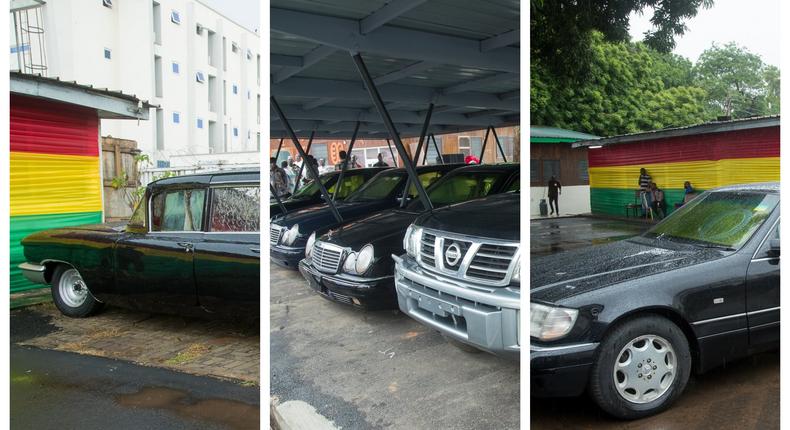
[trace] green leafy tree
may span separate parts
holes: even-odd
[[[533,61],[531,65],[531,123],[571,129],[603,136],[608,136],[705,122],[705,91],[693,85],[693,69],[690,61],[676,55],[660,53],[641,43],[613,43],[605,41],[601,33],[593,32],[591,36],[590,57],[587,66],[589,79],[571,86],[566,81],[559,79],[542,63]]]
[[[644,43],[659,52],[668,53],[675,47],[674,37],[683,35],[686,30],[685,21],[697,15],[699,8],[710,8],[713,4],[713,0],[611,0],[607,1],[593,0],[531,0],[530,46],[531,60],[542,62],[558,79],[569,80],[583,80],[589,77],[586,67],[588,60],[593,54],[590,49],[593,31],[600,32],[608,42],[621,42],[629,40],[629,18],[632,12],[642,13],[646,8],[653,8],[651,20],[653,28],[645,33]]]
[[[695,67],[695,74],[697,85],[708,93],[706,111],[710,118],[721,116],[730,116],[737,118],[779,113],[779,70],[775,67],[765,64],[759,56],[731,42],[723,46],[714,45],[702,53]]]

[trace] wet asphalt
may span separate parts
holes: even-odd
[[[23,311],[13,312],[11,319],[10,378],[10,424],[12,429],[140,429],[259,429],[259,387],[245,387],[233,382],[138,365],[128,362],[92,356],[20,346],[17,342],[47,333],[56,328],[36,314]]]
[[[530,424],[531,429],[559,430],[574,429],[656,429],[669,430],[694,429],[707,430],[742,429],[747,430],[778,429],[780,422],[780,408],[779,351],[754,356],[701,375],[692,376],[684,393],[671,408],[655,416],[631,422],[615,420],[602,412],[589,397],[541,399],[531,397]],[[639,234],[649,228],[650,224],[640,221],[624,221],[584,217],[573,217],[538,220],[533,220],[530,225],[531,247],[531,256],[543,256],[578,248],[620,240]]]

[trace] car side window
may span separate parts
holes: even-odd
[[[514,179],[513,177],[511,184],[508,187],[506,191],[520,191],[520,175],[516,175]]]
[[[164,191],[153,196],[151,200],[151,231],[175,232],[192,231],[201,231],[205,194],[205,189],[190,189],[184,190]]]
[[[222,187],[214,189],[212,193],[211,204],[210,231],[215,232],[259,232],[260,218],[260,186],[235,186],[233,187]]]
[[[780,239],[780,222],[777,223],[772,232],[769,233],[762,245],[758,253],[754,258],[766,258],[771,257],[771,239]]]
[[[443,172],[436,171],[419,174],[419,178],[420,182],[423,188],[427,188],[439,179],[443,174]],[[413,198],[417,198],[417,191],[415,185],[410,183],[408,197]]]

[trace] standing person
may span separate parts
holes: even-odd
[[[326,159],[322,158],[318,160],[318,169],[320,174],[326,173],[331,170],[333,170],[334,169],[326,165]]]
[[[309,168],[310,165],[313,165],[318,170],[318,164],[315,158],[311,155],[307,155],[305,161],[304,172],[304,183],[306,184],[311,182],[317,179],[313,174],[312,169]]]
[[[301,155],[297,154],[294,163],[294,165],[298,168],[302,166],[303,162]]]
[[[378,153],[377,157],[378,161],[374,164],[373,163],[373,167],[388,167],[388,165],[387,163],[383,161],[383,157],[382,153]]]
[[[558,195],[561,195],[561,189],[562,187],[560,181],[556,180],[555,176],[551,176],[550,180],[548,182],[548,196],[551,209],[551,215],[555,214],[559,217],[558,199]]]
[[[288,177],[285,171],[277,165],[275,157],[270,157],[270,182],[273,186],[274,190],[278,197],[282,197],[288,194]]]
[[[288,161],[285,160],[281,162],[281,167],[282,169],[285,173],[287,177],[288,181],[288,190],[292,190],[294,185],[295,177],[295,172],[294,174],[292,170],[288,165]]]
[[[656,183],[652,182],[650,186],[651,191],[650,192],[652,199],[652,208],[654,213],[659,219],[663,219],[666,215],[666,205],[664,197],[664,191],[658,188]]]
[[[357,157],[356,155],[352,155],[351,157],[350,164],[352,168],[359,168],[363,167],[357,162]]]
[[[647,217],[648,211],[652,206],[652,202],[650,190],[652,181],[651,176],[647,172],[645,168],[641,168],[638,182],[640,190],[640,198],[643,210],[645,217]]]
[[[338,153],[340,161],[339,162],[335,164],[335,170],[339,171],[343,169],[343,164],[345,161],[347,157],[347,155],[346,151],[342,150]]]

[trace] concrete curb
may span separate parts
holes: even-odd
[[[337,430],[338,428],[328,419],[322,415],[312,406],[305,402],[297,400],[287,401],[278,405],[276,400],[272,399],[270,406],[270,427],[274,430]]]

